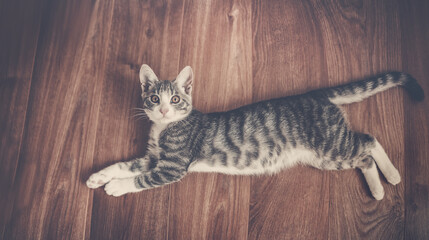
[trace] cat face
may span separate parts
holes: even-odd
[[[187,66],[182,70],[174,81],[170,81],[166,80],[160,81],[148,65],[142,65],[139,76],[140,78],[142,90],[143,108],[149,119],[156,123],[166,124],[184,119],[192,110],[192,97],[191,97],[193,78],[193,73],[191,67]]]

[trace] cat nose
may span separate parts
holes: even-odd
[[[164,117],[166,115],[169,110],[168,108],[161,108],[160,111],[163,115]]]

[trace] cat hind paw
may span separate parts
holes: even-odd
[[[385,194],[384,189],[379,189],[381,190],[373,191],[372,193],[373,197],[377,200],[381,200],[383,199]]]
[[[386,178],[390,184],[395,185],[399,184],[401,181],[401,177],[398,171],[398,170],[395,169],[395,171],[393,171],[388,175],[390,176],[386,176]]]

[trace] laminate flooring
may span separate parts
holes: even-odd
[[[173,79],[186,64],[192,66],[195,76],[193,103],[195,108],[204,112],[223,111],[261,100],[302,93],[314,89],[346,83],[389,70],[405,71],[413,75],[429,95],[429,2],[416,0],[342,1],[206,0],[139,1],[135,0],[88,1],[84,0],[0,0],[0,239],[371,239],[429,239],[429,99],[419,103],[412,102],[402,89],[392,89],[344,108],[353,129],[375,135],[404,179],[398,186],[392,186],[382,179],[386,194],[382,201],[374,201],[360,172],[356,170],[338,171],[321,171],[308,167],[298,166],[271,176],[232,176],[210,173],[191,173],[180,182],[159,188],[117,198],[107,196],[102,189],[89,190],[84,183],[91,173],[111,164],[144,155],[150,124],[146,119],[135,119],[133,109],[141,105],[138,71],[141,64],[145,63],[151,66],[161,79]]]

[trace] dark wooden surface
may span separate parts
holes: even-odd
[[[391,186],[383,179],[386,195],[382,201],[374,201],[359,171],[325,172],[306,167],[296,167],[272,176],[232,176],[197,173],[190,174],[180,182],[168,186],[118,198],[108,197],[102,189],[90,190],[83,184],[91,173],[118,161],[130,159],[144,154],[150,123],[145,119],[135,119],[133,109],[141,104],[138,71],[142,63],[150,64],[161,79],[172,79],[185,65],[192,65],[195,75],[194,106],[203,112],[221,111],[264,99],[300,93],[314,89],[348,82],[386,70],[403,70],[414,75],[429,95],[429,3],[425,1],[314,1],[265,1],[261,0],[197,1],[148,1],[126,0],[104,1],[0,0],[0,239],[429,239],[429,106],[427,98],[423,103],[413,103],[401,89],[392,89],[364,101],[344,108],[354,129],[376,135],[404,180],[397,186]]]

